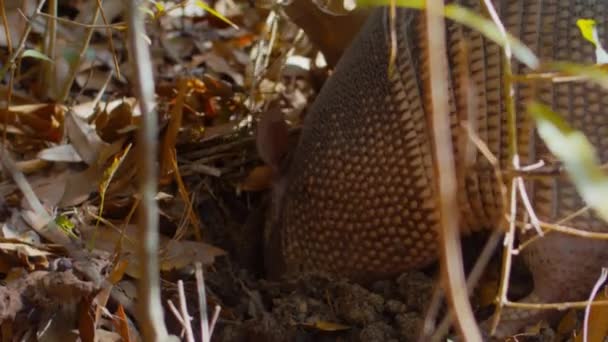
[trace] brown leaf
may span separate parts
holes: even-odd
[[[350,327],[345,325],[333,322],[326,321],[320,320],[318,320],[312,323],[305,323],[301,325],[312,328],[317,330],[324,331],[332,332],[333,331],[342,331],[350,329]]]
[[[89,165],[95,164],[98,160],[100,150],[107,145],[102,140],[92,126],[83,121],[73,113],[69,112],[66,117],[66,131],[71,143],[82,159],[86,163]]]
[[[127,342],[131,342],[129,331],[128,319],[124,310],[123,306],[119,304],[117,309],[115,313],[115,317],[113,321],[115,329],[120,335],[122,339],[122,341]]]
[[[82,159],[71,144],[65,144],[47,148],[43,150],[38,153],[37,157],[43,160],[49,161],[62,162],[70,162],[75,163],[82,162]]]
[[[272,169],[268,166],[258,166],[251,170],[245,179],[239,184],[239,188],[244,191],[260,191],[268,189],[272,185],[273,173]]]
[[[608,306],[602,305],[600,306],[592,306],[590,310],[591,310],[587,329],[588,331],[588,342],[603,342],[608,335]],[[607,300],[608,298],[605,289],[604,291],[600,291],[594,299],[594,301],[598,301]],[[575,342],[583,342],[583,333],[582,328],[578,333]]]
[[[124,134],[123,130],[134,123],[133,116],[133,109],[130,103],[125,101],[109,112],[103,123],[98,120],[96,122],[98,133],[105,142],[113,143]]]
[[[79,313],[78,326],[79,333],[81,341],[86,342],[95,342],[95,330],[94,313],[92,309],[93,304],[91,299],[87,297],[83,297],[79,303],[78,308]]]
[[[257,146],[260,156],[264,161],[268,165],[275,171],[278,171],[280,163],[287,151],[288,145],[288,127],[284,119],[284,115],[277,106],[268,110],[262,117],[258,125],[257,132]]]

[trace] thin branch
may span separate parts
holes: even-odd
[[[5,0],[0,0],[0,16],[2,20],[4,32],[5,34],[9,55],[13,53],[13,47],[11,34],[7,16],[6,13]]]
[[[497,301],[498,301],[491,326],[491,333],[493,335],[500,320],[500,316],[503,308],[508,301],[507,297],[513,253],[512,253],[514,244],[515,234],[515,220],[511,219],[509,223],[509,229],[504,238],[504,249],[502,265],[502,275],[497,296]],[[510,206],[511,210],[509,216],[513,218],[515,217],[517,208],[517,184],[516,179],[513,179],[511,183],[511,199]]]
[[[588,300],[589,304],[586,306],[585,310],[583,336],[583,342],[588,342],[588,336],[589,318],[592,304],[596,296],[600,289],[601,285],[605,282],[608,277],[608,268],[602,267],[601,274],[593,288],[590,295]]]
[[[492,234],[485,244],[483,249],[467,279],[467,290],[469,293],[473,291],[492,257],[501,238],[503,232],[499,230],[494,230]],[[447,334],[453,318],[450,312],[447,314],[438,326],[431,340],[434,341],[443,341],[443,337]]]
[[[122,78],[120,70],[119,62],[117,56],[113,41],[112,29],[108,21],[102,6],[102,0],[97,0],[97,4],[103,21],[106,26],[106,34],[108,37],[108,41],[109,49],[112,54],[114,66],[116,71],[116,75],[118,79]],[[95,24],[97,23],[92,23]]]
[[[88,28],[82,45],[77,58],[72,64],[70,70],[68,77],[63,85],[61,92],[58,97],[59,102],[65,102],[68,96],[73,83],[79,71],[79,68],[83,59],[85,58],[87,50],[88,50],[89,44],[94,32],[94,28]],[[99,16],[101,10],[101,6],[97,6],[92,18],[92,23],[94,24]]]
[[[72,26],[76,26],[85,28],[98,29],[116,29],[116,30],[120,29],[127,24],[123,22],[110,24],[107,25],[103,24],[98,25],[96,24],[86,24],[60,17],[55,17],[43,12],[37,14],[42,17],[49,18],[57,21],[57,22]]]
[[[13,52],[9,60],[0,71],[0,76],[3,77],[6,72],[10,68],[14,68],[17,61],[20,57],[26,44],[29,35],[32,29],[32,24],[36,17],[41,11],[47,0],[41,0],[36,10],[29,20],[26,21],[26,27],[19,43],[17,47]],[[18,10],[20,14],[27,18],[21,11],[19,8]]]
[[[448,78],[448,70],[446,50],[445,24],[444,19],[440,14],[444,12],[444,3],[440,0],[427,1],[427,7],[425,12],[428,66],[429,70],[429,88],[431,95],[430,105],[432,117],[432,134],[434,142],[439,204],[442,256],[442,275],[450,308],[455,315],[457,329],[465,341],[473,342],[482,341],[482,337],[474,317],[467,293],[460,244],[459,217],[458,200],[456,195],[457,187],[454,158],[449,123],[449,111],[447,82]]]
[[[185,327],[185,323],[179,311],[171,300],[167,300],[167,304],[170,310],[178,321],[182,327],[182,329],[180,333],[180,337],[182,338],[184,337],[186,328]]]
[[[186,333],[186,340],[189,342],[195,342],[194,338],[191,321],[191,317],[188,312],[186,301],[186,297],[184,287],[183,281],[178,279],[177,285],[179,298],[181,317],[183,318],[183,322]]]
[[[521,302],[513,302],[508,300],[503,303],[505,307],[534,310],[555,310],[578,309],[582,309],[586,308],[589,304],[588,300],[582,301],[567,302],[553,303],[543,303]],[[608,306],[608,300],[600,300],[592,302],[591,306]]]
[[[195,273],[197,288],[200,319],[200,323],[201,335],[202,342],[209,342],[211,336],[208,318],[207,309],[207,305],[203,272],[202,264],[199,262],[195,262]]]
[[[213,334],[214,330],[215,327],[221,311],[221,307],[218,305],[216,305],[214,309],[214,313],[213,314],[212,319],[209,326],[209,340]]]
[[[140,1],[136,0],[128,0],[127,4],[128,30],[128,43],[131,67],[134,72],[134,86],[141,112],[141,125],[138,131],[137,144],[139,150],[138,157],[139,189],[141,196],[141,203],[138,224],[138,230],[140,238],[139,249],[139,259],[142,277],[139,282],[138,292],[139,304],[139,319],[145,341],[167,341],[168,337],[161,300],[158,252],[159,242],[159,226],[158,207],[155,197],[157,191],[158,171],[157,167],[158,145],[158,118],[155,110],[153,69],[151,63],[152,59],[145,38],[145,30],[143,14],[139,9]]]
[[[58,0],[49,0],[48,10],[52,18],[47,21],[47,28],[45,33],[46,37],[45,53],[51,60],[55,61],[56,55],[57,27],[57,21],[53,18],[57,17],[58,9]],[[54,98],[57,94],[56,69],[56,63],[44,63],[44,79],[47,87],[46,96]]]

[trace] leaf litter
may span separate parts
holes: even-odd
[[[262,163],[255,147],[255,129],[260,113],[273,112],[283,114],[289,124],[289,137],[279,136],[281,143],[294,144],[305,110],[329,72],[318,60],[318,53],[293,24],[264,4],[219,0],[215,1],[147,2],[144,8],[155,75],[160,148],[158,169],[160,190],[156,197],[159,207],[161,245],[159,250],[163,303],[180,303],[179,281],[183,281],[195,338],[201,341],[198,321],[196,263],[204,265],[207,309],[220,315],[212,325],[214,341],[269,341],[316,340],[403,341],[415,339],[434,286],[433,269],[405,274],[395,280],[363,285],[312,273],[275,283],[263,277],[263,218],[273,171]],[[96,18],[98,1],[59,1],[53,47],[49,46],[50,13],[47,6],[37,16],[35,0],[5,1],[9,34],[0,28],[0,61],[10,61],[20,40],[25,50],[0,83],[0,121],[3,169],[0,179],[0,322],[2,340],[139,341],[136,283],[140,275],[136,252],[139,245],[135,214],[140,203],[137,187],[136,161],[135,136],[142,117],[131,84],[122,0],[105,0]],[[165,315],[171,333],[186,338],[183,318],[166,304]],[[29,24],[30,35],[22,36]]]

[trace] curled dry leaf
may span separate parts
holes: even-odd
[[[165,271],[180,269],[186,266],[194,264],[196,262],[200,262],[204,265],[208,265],[213,264],[215,258],[227,254],[224,250],[205,243],[192,241],[179,241],[171,239],[163,241],[164,251],[161,255],[161,269]]]
[[[75,149],[73,145],[69,144],[65,144],[47,148],[43,150],[38,153],[37,157],[43,160],[49,161],[60,162],[66,162],[75,163],[82,162],[83,160]]]
[[[27,270],[32,271],[36,269],[46,269],[49,265],[48,257],[52,255],[52,253],[22,242],[17,240],[7,240],[0,242],[0,255],[1,253],[3,262],[13,267],[21,266],[26,268]]]
[[[127,127],[134,124],[133,117],[133,106],[128,102],[126,101],[121,103],[111,110],[102,112],[95,121],[99,135],[105,142],[115,142],[122,135],[121,131]]]
[[[239,189],[245,191],[260,191],[264,190],[269,189],[272,183],[272,178],[273,173],[272,169],[268,166],[258,166],[251,170],[245,179],[239,185]]]
[[[97,133],[95,128],[83,121],[72,112],[68,112],[66,116],[66,131],[71,143],[82,159],[86,164],[91,165],[95,164],[98,160],[99,153],[102,148],[106,147],[106,145]]]
[[[74,304],[82,298],[91,294],[97,291],[99,288],[92,283],[81,279],[76,275],[73,269],[60,272],[56,271],[51,272],[43,271],[37,271],[25,274],[21,277],[10,282],[6,286],[0,287],[0,321],[9,320],[14,319],[15,315],[22,310],[30,307],[47,308],[65,307],[67,305]]]
[[[203,242],[187,241],[178,241],[162,236],[160,238],[160,246],[161,270],[165,271],[178,270],[195,262],[200,262],[206,265],[213,264],[215,258],[227,254],[224,250]],[[100,226],[96,233],[94,227],[83,227],[82,230],[84,239],[89,241],[95,233],[95,248],[110,252],[115,252],[118,242],[122,240],[121,254],[128,263],[126,274],[135,278],[139,278],[140,267],[136,257],[137,253],[137,244],[138,238],[137,227],[133,225],[125,227],[124,238],[121,232],[113,229]]]

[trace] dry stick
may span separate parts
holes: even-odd
[[[20,57],[32,28],[32,24],[37,16],[40,12],[47,0],[41,0],[35,12],[29,19],[19,10],[20,14],[26,19],[26,27],[19,43],[16,50],[12,53],[9,60],[0,72],[0,74],[4,74],[8,68],[14,67],[17,60]]]
[[[7,42],[7,48],[10,56],[13,52],[12,39],[8,22],[8,19],[6,15],[5,4],[5,0],[0,0],[0,16],[2,20],[5,35]]]
[[[104,12],[102,4],[102,0],[97,0],[97,4],[103,21],[106,26],[106,33],[108,37],[108,42],[109,48],[112,54],[114,66],[116,71],[116,75],[119,80],[121,78],[121,74],[119,64],[113,41],[112,30]]]
[[[600,240],[608,240],[608,233],[595,232],[591,231],[587,231],[571,227],[558,224],[554,224],[541,221],[539,221],[539,226],[550,231],[554,231],[569,235],[577,236],[582,237]]]
[[[585,310],[583,336],[583,342],[588,342],[588,335],[589,319],[591,308],[593,301],[597,294],[599,290],[601,285],[605,282],[608,277],[608,268],[602,267],[601,274],[593,288],[589,297],[588,302],[590,304],[586,306]]]
[[[510,207],[509,214],[510,220],[509,225],[509,229],[505,236],[502,273],[503,271],[503,276],[500,283],[498,301],[495,314],[492,323],[491,334],[494,333],[500,319],[500,315],[504,304],[507,300],[508,282],[509,282],[512,259],[512,253],[515,236],[515,217],[517,209],[517,192],[519,188],[519,182],[517,177],[511,180]],[[503,61],[503,72],[504,92],[503,97],[505,104],[507,118],[508,144],[508,155],[515,170],[520,169],[517,142],[517,131],[514,99],[513,97],[514,93],[511,62],[512,55],[511,48],[507,40],[505,38],[505,45],[503,49],[504,56]],[[500,20],[491,0],[484,0],[483,5],[493,21],[497,26],[502,36],[506,38],[506,29]]]
[[[467,279],[467,291],[470,293],[478,282],[491,258],[502,236],[503,232],[499,230],[494,230],[492,234],[485,244],[483,249]],[[442,341],[443,337],[448,333],[453,318],[451,313],[449,312],[441,321],[432,337],[431,341]]]
[[[94,32],[94,28],[88,28],[82,45],[78,55],[77,59],[72,63],[69,75],[64,84],[58,99],[61,102],[65,102],[68,96],[69,96],[69,92],[75,79],[82,61],[86,54],[89,44]],[[93,15],[92,24],[95,24],[99,15],[102,7],[98,5]]]
[[[203,272],[202,264],[199,262],[195,262],[195,273],[197,288],[199,310],[200,318],[200,322],[201,336],[202,342],[209,342],[211,337],[210,329],[208,319],[207,309],[207,305]]]
[[[256,44],[256,48],[251,51],[250,56],[252,64],[250,95],[250,101],[248,104],[249,109],[254,109],[258,103],[255,94],[255,90],[262,77],[263,74],[267,69],[270,62],[270,53],[275,43],[277,35],[279,15],[273,10],[269,12],[265,22],[265,26],[266,28],[264,34],[271,34],[267,43],[266,39],[262,39]],[[266,32],[268,27],[270,28],[270,32]]]
[[[9,67],[10,71],[9,80],[6,103],[6,109],[10,108],[12,97],[13,87],[15,75],[15,64],[25,45],[32,27],[31,22],[26,19],[26,27],[18,46],[17,51],[13,51],[12,40],[6,14],[4,0],[0,0],[0,8],[4,29],[5,35],[7,38],[7,45],[10,57],[0,72],[0,74],[4,74]],[[7,143],[8,116],[8,109],[7,112],[7,116],[3,126],[2,137],[2,142],[6,147]],[[38,5],[37,12],[39,12],[46,1],[44,0]],[[36,14],[35,12],[32,18],[35,18]]]
[[[418,337],[417,341],[420,342],[428,341],[431,336],[433,336],[432,341],[434,336],[438,335],[437,331],[438,331],[435,327],[436,322],[435,322],[442,304],[443,302],[443,293],[441,287],[441,283],[435,285],[431,299],[431,300],[426,310],[424,321]],[[450,321],[451,324],[451,318]]]
[[[444,5],[442,0],[427,1],[427,7],[425,12],[426,26],[426,32],[428,43],[429,89],[431,93],[431,107],[433,132],[439,201],[441,234],[442,260],[442,274],[450,306],[455,315],[458,330],[463,339],[470,342],[482,341],[481,334],[475,321],[467,293],[461,254],[458,221],[459,213],[456,194],[457,188],[454,159],[449,122],[449,107],[448,103],[447,74],[448,68],[446,54],[445,20],[440,14],[444,12]]]
[[[194,336],[192,328],[191,320],[191,316],[189,315],[186,302],[186,298],[183,281],[178,279],[177,285],[179,297],[180,309],[181,315],[184,321],[184,327],[186,331],[186,338],[188,342],[194,342]]]
[[[47,18],[51,18],[55,19],[59,23],[60,23],[72,26],[76,26],[84,28],[101,29],[108,29],[106,28],[119,30],[127,25],[123,22],[114,23],[106,25],[104,24],[96,25],[98,24],[86,24],[78,22],[68,19],[60,17],[53,17],[48,14],[42,12],[37,15]]]
[[[214,329],[218,320],[221,309],[222,308],[218,305],[216,305],[214,309],[214,311],[212,319],[209,326],[209,338],[213,335]]]
[[[2,139],[2,143],[6,146],[7,140],[7,133],[9,113],[8,109],[10,108],[12,94],[12,90],[14,75],[14,68],[11,68],[11,70],[9,82],[9,86],[7,91],[6,108],[7,109],[6,114],[5,120],[3,124]],[[2,19],[3,27],[7,43],[7,47],[9,55],[13,54],[13,50],[11,34],[7,19],[4,0],[0,0],[0,18]]]
[[[502,269],[503,275],[499,286],[498,301],[492,322],[490,332],[493,335],[499,322],[504,303],[508,301],[507,296],[508,286],[510,277],[510,273],[512,261],[512,253],[515,236],[515,220],[511,219],[509,223],[509,230],[505,235],[503,259],[502,264]],[[515,218],[517,205],[517,183],[515,177],[512,181],[511,186],[510,208],[509,217]]]
[[[461,125],[469,140],[490,164],[492,167],[500,190],[502,207],[504,208],[507,200],[507,191],[504,186],[503,175],[499,162],[495,155],[491,152],[486,143],[477,135],[468,121],[461,124]],[[499,240],[503,232],[496,228],[486,243],[467,280],[467,291],[470,293],[478,282],[483,273],[483,271],[489,262]],[[448,332],[452,319],[452,315],[448,312],[437,328],[431,339],[433,341],[440,341]],[[440,303],[440,297],[432,299],[437,301],[431,303],[437,306],[436,311]]]
[[[167,304],[170,310],[174,315],[174,316],[182,326],[182,331],[180,332],[180,336],[182,339],[185,333],[185,323],[181,316],[178,309],[175,306],[171,300],[167,300]]]
[[[49,0],[48,10],[50,17],[47,22],[45,53],[51,60],[55,61],[56,55],[57,21],[55,19],[58,15],[58,0]],[[44,63],[44,80],[47,87],[46,94],[47,97],[56,97],[56,63]]]
[[[62,246],[69,250],[73,246],[68,236],[63,233],[57,226],[42,204],[24,175],[17,167],[6,146],[0,143],[0,166],[4,167],[12,177],[14,182],[22,193],[26,203],[34,213],[38,219],[42,221],[45,225],[31,225],[34,230],[46,239],[54,243]]]
[[[604,238],[608,238],[608,234],[604,233],[598,233],[586,231],[574,228],[566,227],[561,224],[567,222],[581,215],[590,210],[590,206],[585,206],[570,214],[553,224],[549,224],[540,222],[540,227],[549,230],[545,233],[549,234],[553,231],[561,231],[568,234],[588,237],[592,238],[603,239],[603,235],[606,234]],[[518,248],[513,251],[514,255],[518,254],[530,244],[537,240],[541,236],[533,236],[533,237],[520,244]],[[559,228],[553,229],[557,225]],[[567,228],[562,230],[560,228]],[[600,236],[596,236],[597,233]]]
[[[131,65],[134,72],[135,93],[139,102],[141,113],[141,125],[138,131],[137,143],[139,151],[138,168],[140,184],[141,203],[138,224],[138,232],[140,237],[139,250],[139,260],[141,267],[141,277],[138,288],[139,308],[139,321],[145,341],[164,341],[168,340],[161,300],[158,252],[159,244],[159,228],[158,208],[155,198],[157,191],[158,120],[155,109],[153,72],[149,48],[145,39],[145,30],[143,12],[139,9],[140,1],[136,0],[129,0],[127,4],[128,30],[128,45]]]
[[[559,303],[538,303],[516,302],[512,302],[507,300],[504,302],[504,306],[509,307],[522,309],[537,310],[564,310],[573,308],[574,309],[584,309],[589,305],[588,301],[561,302]],[[608,306],[608,300],[599,300],[593,302],[592,306]]]

